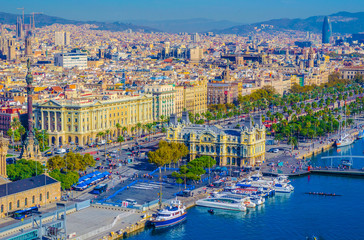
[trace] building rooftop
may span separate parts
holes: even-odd
[[[43,174],[33,177],[13,182],[7,183],[0,185],[0,197],[3,197],[7,195],[10,195],[25,191],[43,186],[52,184],[57,182],[57,180]]]

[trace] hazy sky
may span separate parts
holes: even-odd
[[[0,0],[0,12],[21,13],[15,8],[25,7],[25,13],[36,12],[43,12],[48,15],[58,16],[69,19],[80,20],[99,20],[103,21],[114,20],[140,19],[155,20],[200,18],[207,18],[219,20],[224,19],[243,23],[247,23],[268,20],[274,18],[304,18],[316,15],[327,15],[341,11],[357,12],[364,11],[364,0]]]

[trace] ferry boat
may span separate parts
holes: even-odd
[[[274,185],[275,192],[285,193],[289,193],[293,191],[294,189],[294,187],[292,185],[283,183],[278,183]]]
[[[159,228],[172,226],[177,224],[185,220],[186,218],[187,213],[185,210],[185,208],[180,201],[176,199],[177,200],[172,200],[170,205],[163,209],[159,210],[156,217],[152,220],[151,219],[151,223],[155,228]]]
[[[246,207],[243,201],[241,200],[227,197],[224,195],[220,196],[210,196],[207,198],[201,199],[197,201],[196,200],[196,205],[199,206],[213,208],[223,209],[237,211],[246,211]]]

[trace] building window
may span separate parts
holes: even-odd
[[[27,198],[25,198],[25,205],[26,207],[28,203],[27,202]]]
[[[12,203],[10,201],[9,206],[9,211],[12,210]]]
[[[47,201],[49,198],[49,192],[47,192]]]
[[[230,165],[230,157],[227,157],[227,165]]]
[[[36,203],[35,202],[35,196],[33,194],[32,199],[32,204]]]
[[[1,213],[5,212],[4,211],[4,205],[2,203],[1,208]]]
[[[40,194],[39,199],[39,201],[42,201],[42,194]]]
[[[20,208],[20,200],[17,200],[17,208]]]

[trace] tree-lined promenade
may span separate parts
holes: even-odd
[[[310,114],[324,107],[333,108],[334,104],[342,101],[355,100],[355,98],[362,96],[364,91],[362,84],[364,82],[361,76],[358,76],[352,80],[347,80],[341,79],[339,72],[334,72],[329,77],[329,82],[318,86],[314,85],[305,86],[293,85],[289,93],[282,95],[278,94],[274,88],[270,86],[266,86],[248,95],[242,96],[238,96],[237,102],[226,104],[215,104],[208,106],[208,111],[203,114],[195,114],[190,113],[190,120],[195,123],[202,124],[216,120],[226,119],[245,114],[259,113],[264,114],[263,120],[275,120],[275,113],[277,112],[288,117],[295,113],[297,116]]]

